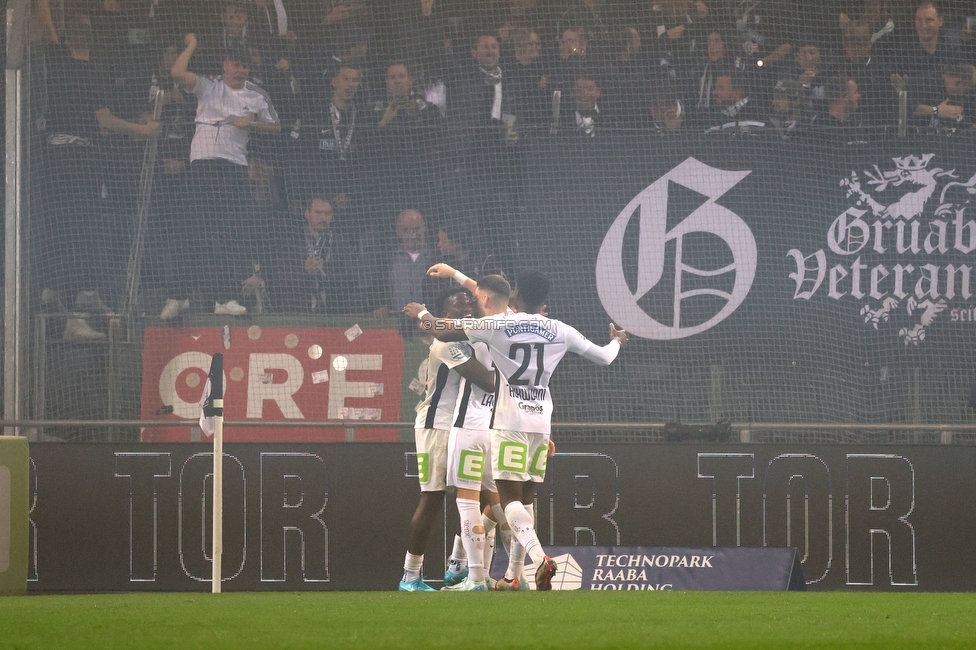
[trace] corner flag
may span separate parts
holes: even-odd
[[[202,410],[199,425],[204,434],[209,437],[213,436],[215,428],[215,416],[223,416],[223,374],[222,370],[223,356],[220,352],[213,355],[209,374],[200,403]]]
[[[213,437],[213,490],[212,513],[212,593],[221,593],[222,567],[222,558],[223,482],[222,474],[223,462],[222,440],[223,418],[223,354],[217,353],[213,355],[210,371],[201,400],[202,411],[199,422],[202,431],[209,437]]]

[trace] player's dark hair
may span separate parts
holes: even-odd
[[[448,301],[454,296],[460,294],[465,295],[470,298],[471,294],[468,290],[460,287],[455,287],[442,292],[436,297],[432,314],[437,317],[444,317],[446,310]]]
[[[516,287],[518,291],[518,296],[526,309],[530,311],[537,309],[543,306],[548,298],[551,285],[550,280],[545,275],[538,271],[532,270],[521,273],[517,278],[516,283]]]
[[[507,303],[511,295],[511,285],[502,276],[493,274],[485,276],[478,280],[478,288],[483,291],[504,302]]]

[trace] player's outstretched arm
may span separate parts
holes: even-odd
[[[472,358],[452,369],[456,371],[463,377],[472,382],[480,388],[488,392],[493,392],[495,389],[495,373],[491,371],[475,358]]]
[[[406,317],[419,320],[422,329],[441,341],[466,341],[467,337],[463,329],[453,319],[436,318],[426,309],[425,305],[417,303],[408,303],[402,310]]]
[[[569,349],[590,361],[602,365],[609,365],[617,356],[620,350],[629,340],[625,330],[618,330],[612,322],[610,328],[610,342],[603,346],[598,346],[586,339],[574,329],[570,328],[575,340]]]
[[[427,273],[429,276],[446,279],[453,279],[464,288],[473,293],[477,287],[477,282],[449,265],[444,263],[437,263],[428,269]]]

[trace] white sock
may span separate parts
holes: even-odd
[[[494,530],[498,523],[489,516],[483,512],[482,515],[482,523],[485,528],[486,535],[487,534]]]
[[[485,572],[483,562],[484,554],[485,532],[475,532],[474,528],[482,526],[480,507],[480,503],[475,500],[457,498],[456,501],[461,523],[461,540],[468,559],[468,579],[474,582],[483,582]]]
[[[467,565],[467,556],[461,537],[455,534],[454,545],[449,561],[449,570],[450,570],[456,573],[462,571]]]
[[[490,530],[486,524],[483,565],[486,576],[490,574],[493,558],[496,539],[496,529],[493,521]],[[491,521],[487,517],[483,517],[483,521]]]
[[[513,501],[506,506],[505,513],[513,533],[521,545],[525,547],[525,551],[537,565],[543,562],[546,556],[544,551],[535,531],[532,517],[523,504],[517,501]]]
[[[505,574],[505,579],[511,581],[517,578],[521,578],[523,571],[525,555],[525,549],[514,536],[512,536],[509,557],[509,564]]]
[[[408,551],[405,555],[403,581],[405,582],[409,582],[420,579],[423,563],[424,555],[414,555]]]

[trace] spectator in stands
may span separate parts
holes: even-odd
[[[650,103],[651,125],[657,134],[664,135],[681,132],[686,118],[686,112],[683,104],[677,95],[672,86],[664,85],[657,88]]]
[[[194,216],[194,232],[180,234],[188,259],[183,264],[184,282],[177,284],[186,294],[198,294],[208,301],[215,298],[215,313],[237,315],[245,313],[246,309],[235,300],[242,292],[242,277],[245,292],[261,287],[261,280],[253,275],[259,243],[264,239],[261,226],[254,222],[248,182],[248,143],[252,133],[278,133],[281,126],[272,104],[263,90],[249,81],[250,52],[229,48],[224,57],[223,76],[214,80],[187,70],[197,46],[197,38],[191,33],[184,38],[186,47],[174,63],[171,72],[174,79],[197,97],[196,130],[191,145],[188,175],[187,213]],[[171,295],[159,316],[165,320],[173,318],[189,306],[189,298]]]
[[[709,112],[705,114],[705,121],[708,131],[712,132],[730,129],[748,131],[756,127],[762,127],[763,123],[757,119],[758,107],[749,96],[741,73],[722,73],[717,76],[713,93],[713,104]]]
[[[542,39],[535,30],[528,28],[517,28],[512,35],[513,51],[512,59],[501,63],[505,73],[506,85],[514,99],[514,103],[519,107],[519,121],[524,124],[535,125],[547,124],[551,113],[551,92],[548,87],[542,55]]]
[[[958,63],[961,55],[958,49],[949,42],[942,33],[944,21],[940,7],[934,0],[924,0],[917,5],[914,22],[915,37],[903,45],[902,50],[895,55],[891,80],[897,90],[904,88],[908,93],[908,113],[921,121],[939,117],[938,113],[940,101],[943,95],[942,71]]]
[[[585,34],[585,41],[592,40],[596,50],[601,50],[608,47],[613,28],[621,23],[623,8],[620,3],[606,0],[570,0],[566,3],[567,7],[558,20],[556,34],[561,38],[570,30]]]
[[[164,130],[157,149],[157,164],[153,182],[152,202],[145,253],[146,265],[141,277],[142,294],[150,304],[166,301],[167,296],[180,294],[187,289],[179,287],[176,271],[183,265],[185,252],[177,233],[190,233],[196,228],[192,215],[186,214],[186,172],[190,159],[190,147],[195,131],[196,99],[184,92],[169,72],[183,48],[182,35],[160,44],[165,46],[154,74],[150,80],[150,92],[146,92],[146,82],[142,84],[140,93],[144,106],[147,97],[152,98],[159,92],[163,103],[160,121]],[[140,164],[133,170],[134,175],[141,172]]]
[[[405,205],[412,205],[428,212],[435,208],[436,184],[442,176],[437,170],[443,167],[443,150],[444,120],[438,108],[428,102],[416,87],[410,69],[403,62],[396,62],[387,67],[384,96],[374,103],[371,118],[376,126],[370,149],[370,173],[369,190],[372,196],[370,210],[375,214],[394,214]]]
[[[946,130],[953,130],[963,127],[972,127],[976,121],[976,98],[973,93],[976,88],[976,67],[970,64],[959,64],[948,68],[943,72],[944,98],[938,105],[939,111],[938,116],[933,118],[930,126]]]
[[[549,58],[546,65],[548,71],[546,84],[550,90],[560,90],[565,98],[571,95],[576,77],[579,73],[591,59],[588,53],[589,39],[586,30],[581,27],[573,27],[562,31],[559,38],[557,54]]]
[[[838,18],[838,24],[844,37],[851,31],[862,33],[867,43],[867,50],[871,51],[875,57],[888,58],[896,50],[901,28],[896,22],[893,10],[896,4],[888,0],[864,0],[860,13],[850,16],[846,13],[841,13]],[[866,53],[853,58],[859,62]]]
[[[333,202],[333,207],[354,215],[352,220],[360,224],[365,217],[365,202],[369,171],[369,131],[372,111],[365,111],[360,103],[361,68],[343,62],[330,71],[328,85],[320,80],[310,93],[311,100],[300,123],[295,125],[287,141],[289,172],[286,179],[290,195],[300,195],[302,186],[312,178],[321,183]]]
[[[150,119],[131,121],[120,118],[113,109],[110,85],[105,75],[90,59],[92,43],[91,25],[86,14],[69,19],[64,34],[64,45],[58,47],[48,61],[46,127],[46,144],[40,157],[43,168],[39,210],[32,231],[36,254],[35,263],[37,285],[43,287],[42,301],[50,307],[60,307],[60,296],[73,298],[76,312],[105,313],[112,311],[102,299],[114,302],[120,298],[125,277],[124,238],[126,232],[105,208],[103,192],[115,167],[114,154],[103,134],[121,134],[134,138],[156,138],[161,132],[160,124]],[[71,341],[105,338],[84,319],[72,318],[67,321],[63,336]]]
[[[351,262],[358,256],[353,240],[347,238],[335,221],[333,207],[327,197],[319,194],[310,198],[304,211],[304,221],[284,229],[284,236],[278,257],[269,263],[270,298],[274,308],[286,313],[317,313],[332,314],[349,312],[351,299],[355,296],[357,282],[353,272],[357,265]]]
[[[828,79],[825,88],[828,107],[827,115],[819,123],[821,127],[825,127],[827,136],[846,145],[861,144],[864,140],[864,134],[858,112],[860,97],[857,83],[854,79],[843,76],[836,76]]]
[[[891,47],[889,34],[894,28],[894,22],[887,13],[879,11],[870,13],[866,10],[858,19],[850,20],[842,13],[840,21],[843,58],[835,68],[834,73],[849,76],[858,80],[861,96],[861,113],[866,121],[873,124],[894,123],[896,119],[895,110],[895,98],[891,90],[890,73],[887,68],[885,49]],[[875,3],[867,3],[867,8]],[[880,28],[875,20],[880,20]]]
[[[599,83],[595,75],[590,73],[582,73],[575,79],[573,99],[573,110],[564,112],[563,124],[561,129],[562,133],[591,138],[602,137],[611,132],[613,127],[613,117],[605,112],[601,112],[599,103],[602,93]]]
[[[505,91],[505,83],[502,70],[499,65],[500,57],[499,43],[496,37],[490,34],[481,34],[473,41],[469,59],[460,65],[448,85],[448,116],[457,124],[470,127],[501,123],[503,113],[510,113],[512,100]]]
[[[394,60],[409,61],[414,69],[415,80],[420,82],[444,77],[448,70],[452,50],[460,53],[463,41],[461,37],[465,18],[468,14],[464,5],[450,0],[404,0],[394,3],[380,16],[382,33],[377,40],[378,59],[387,61]]]
[[[307,30],[315,35],[311,40],[326,52],[339,56],[345,62],[361,65],[372,40],[372,16],[369,3],[364,0],[320,0],[309,5],[314,5],[306,12]]]
[[[248,62],[250,67],[257,69],[257,63],[261,61],[261,55],[268,50],[268,40],[261,37],[259,33],[248,31],[249,16],[247,4],[242,0],[223,0],[219,5],[219,20],[213,29],[200,35],[196,55],[196,67],[205,74],[219,74],[223,68],[223,54],[229,48],[245,50],[252,54],[252,59]],[[257,61],[253,58],[256,53]]]
[[[250,0],[250,18],[247,24],[252,27],[255,35],[267,45],[267,51],[262,51],[262,66],[267,68],[264,81],[267,85],[267,89],[275,102],[280,116],[289,122],[297,110],[303,88],[300,67],[308,60],[301,47],[300,34],[295,31],[296,15],[289,0]]]
[[[800,82],[792,76],[778,80],[772,90],[771,111],[770,117],[765,122],[765,128],[783,139],[788,139],[804,129],[803,117],[806,106],[807,94]]]
[[[703,35],[698,23],[709,16],[710,11],[707,5],[700,1],[692,3],[691,0],[672,0],[670,1],[651,4],[648,10],[649,20],[644,31],[647,37],[652,62],[660,68],[659,73],[674,81],[684,76]]]
[[[604,104],[618,117],[620,125],[633,126],[642,126],[646,121],[646,110],[650,100],[650,85],[647,78],[647,67],[641,55],[642,40],[641,35],[635,27],[629,25],[614,29],[610,36],[610,59],[602,78],[605,91]]]
[[[436,107],[428,103],[415,88],[414,80],[405,63],[395,61],[387,68],[385,80],[386,91],[385,97],[374,104],[374,115],[380,128],[404,126],[434,126],[440,122],[440,114]]]
[[[263,89],[272,97],[279,114],[291,117],[296,109],[298,99],[295,95],[298,90],[286,46],[288,41],[269,30],[268,21],[274,13],[276,21],[278,16],[273,7],[265,6],[261,13],[257,28],[252,28],[252,6],[244,0],[221,0],[219,22],[213,30],[201,35],[195,59],[198,69],[205,74],[219,74],[223,69],[224,54],[230,47],[249,54],[249,80]],[[261,159],[268,159],[272,155],[262,152]],[[254,143],[260,146],[268,143]]]
[[[757,98],[765,105],[772,105],[772,97],[768,93],[784,79],[792,79],[796,80],[803,95],[804,105],[804,115],[808,117],[826,111],[823,82],[824,75],[821,64],[821,53],[819,45],[809,40],[798,41],[799,45],[795,50],[795,56],[778,64],[764,65],[760,70],[759,78],[761,83],[762,96]],[[792,83],[789,88],[793,88]]]
[[[398,319],[400,332],[406,338],[412,338],[419,334],[414,322],[404,316],[396,306],[413,302],[429,303],[434,298],[429,290],[426,271],[435,262],[429,248],[425,219],[418,210],[408,209],[399,214],[396,221],[396,235],[399,242],[399,247],[390,260],[387,270],[386,285],[388,289],[388,299],[387,304],[375,310],[374,315],[381,318],[386,318],[395,313]]]
[[[290,43],[297,43],[299,35],[294,28],[294,12],[290,12],[290,3],[283,0],[251,0],[253,16],[251,22],[254,26],[256,32],[260,33],[263,37],[271,39],[283,39]]]
[[[823,100],[823,87],[820,82],[821,64],[821,53],[818,44],[807,42],[800,45],[796,50],[795,62],[798,81],[807,92],[811,100]]]
[[[515,217],[520,201],[519,179],[521,166],[517,119],[519,110],[499,63],[500,54],[496,37],[490,34],[481,34],[473,39],[469,58],[459,66],[448,87],[448,116],[454,127],[455,140],[451,147],[452,162],[450,168],[458,170],[460,177],[449,182],[455,195],[450,199],[460,211],[473,215],[472,236],[484,250],[493,250],[488,242],[491,237],[498,237]]]
[[[706,113],[710,110],[714,97],[716,79],[722,74],[728,74],[732,69],[739,68],[741,63],[731,55],[726,44],[727,40],[721,31],[717,30],[708,31],[706,39],[705,58],[693,71],[691,79],[693,87],[688,95],[696,98],[693,108],[700,114]]]
[[[733,3],[732,15],[738,38],[737,50],[744,51],[749,68],[761,59],[765,64],[781,61],[789,55],[793,49],[791,41],[792,31],[800,27],[801,23],[796,12],[802,7],[802,3],[777,2],[776,0],[756,0],[743,2]],[[803,27],[810,28],[809,21]]]

